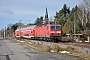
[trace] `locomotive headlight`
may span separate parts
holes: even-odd
[[[54,35],[55,33],[55,31],[53,31],[52,30],[51,35]]]
[[[61,33],[58,33],[58,35],[61,35]]]
[[[51,35],[54,35],[54,33],[51,33]]]

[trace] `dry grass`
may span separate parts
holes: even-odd
[[[35,49],[42,51],[49,52],[51,48],[49,46],[45,46],[38,43],[33,42],[32,44],[28,43],[31,41],[27,41],[22,43],[22,44],[26,45]]]
[[[48,46],[43,46],[43,51],[48,52],[50,52],[51,48]]]
[[[66,49],[66,51],[69,51],[70,53],[74,52],[75,49],[73,48],[69,45]]]
[[[60,47],[57,45],[55,43],[52,49],[53,50],[57,53],[60,51]]]
[[[71,55],[70,53],[69,55],[77,56],[83,58],[85,60],[90,60],[90,55],[86,54],[83,53],[76,50],[74,50]]]

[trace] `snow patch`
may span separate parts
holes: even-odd
[[[22,42],[26,42],[24,41],[19,41]]]
[[[50,52],[56,52],[54,50],[50,50]]]
[[[29,44],[32,44],[32,42],[29,42]]]
[[[71,53],[67,51],[61,51],[59,52],[64,54],[67,53]]]

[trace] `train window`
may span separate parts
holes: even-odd
[[[56,30],[60,30],[61,29],[60,26],[56,26]]]
[[[51,30],[55,30],[55,26],[51,26]]]

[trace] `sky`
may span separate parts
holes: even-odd
[[[25,24],[32,23],[34,23],[36,19],[37,18],[41,16],[43,16],[44,18],[45,14],[45,9],[47,6],[48,10],[49,18],[53,17],[55,15],[56,11],[60,11],[58,10],[62,9],[63,5],[66,4],[67,4],[67,6],[71,8],[75,7],[75,6],[80,4],[81,0],[0,0],[0,29],[2,29],[8,26],[8,24],[14,24],[20,21],[21,19],[22,21],[21,22]]]

